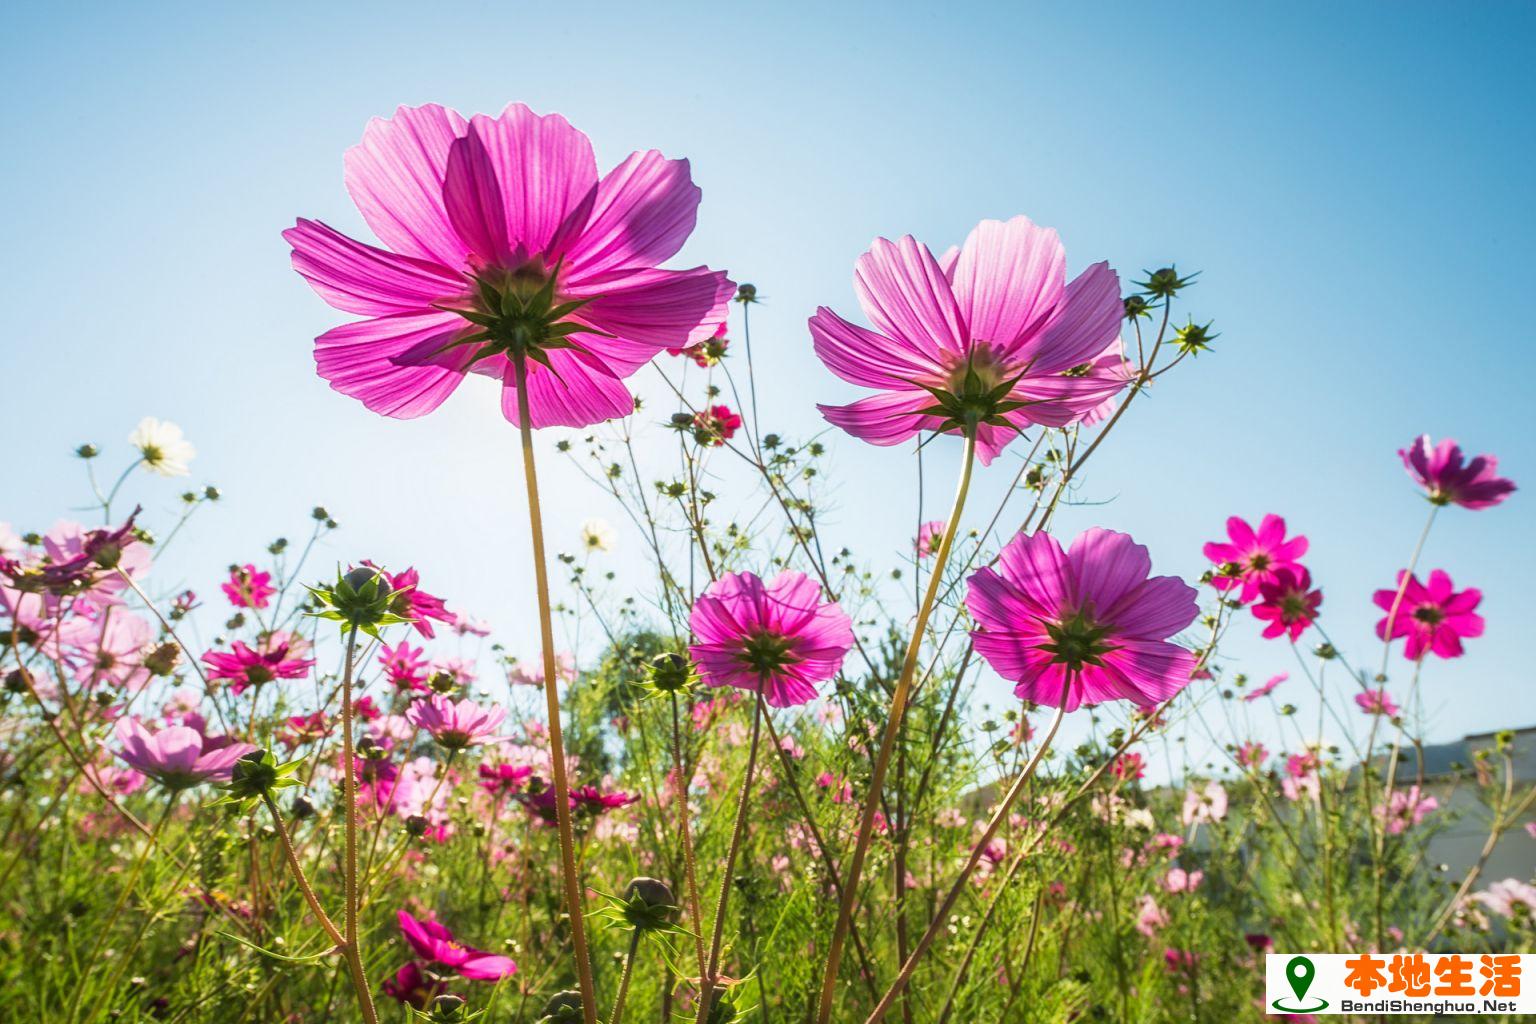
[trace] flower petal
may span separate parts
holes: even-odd
[[[959,353],[965,350],[966,329],[950,285],[929,249],[910,236],[903,236],[897,243],[878,237],[855,264],[855,285],[863,310],[880,332],[903,341],[936,363],[944,352]]]
[[[544,255],[569,214],[581,207],[598,184],[595,158],[589,138],[558,114],[539,116],[523,104],[510,104],[497,119],[477,114],[470,123],[483,142],[500,187],[508,243],[525,257]]]
[[[1033,359],[1032,371],[1043,374],[1058,373],[1092,361],[1118,339],[1124,313],[1118,277],[1107,263],[1101,262],[1089,267],[1066,287],[1054,318],[1043,331],[1024,341],[1018,350],[1017,357]]]
[[[984,220],[972,230],[961,250],[953,271],[954,295],[972,338],[1008,348],[1031,328],[1052,314],[1065,286],[1065,253],[1056,230],[1035,225],[1027,217],[1017,216],[1008,221]]]
[[[282,233],[292,247],[291,264],[332,307],[349,312],[372,316],[425,310],[446,298],[461,294],[466,286],[461,277],[435,262],[404,256],[358,242],[318,221],[299,219],[295,226]]]
[[[634,153],[602,178],[588,222],[564,252],[571,281],[630,268],[654,268],[677,253],[694,229],[701,191],[692,181],[688,160],[669,160],[656,150]]]
[[[435,410],[459,384],[471,355],[470,346],[460,346],[434,356],[469,326],[455,314],[436,313],[398,314],[339,326],[316,338],[315,356],[318,373],[337,391],[360,400],[369,410],[395,418],[414,418]]]
[[[469,250],[450,224],[442,194],[450,147],[468,129],[465,119],[454,111],[432,104],[414,108],[400,106],[393,119],[372,119],[361,142],[347,151],[345,158],[346,187],[370,228],[392,250],[455,268],[464,266]]]

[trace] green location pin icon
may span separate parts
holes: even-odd
[[[1286,964],[1285,973],[1289,984],[1295,994],[1298,1005],[1305,1001],[1305,995],[1313,981],[1315,974],[1315,967],[1307,957],[1298,956],[1293,958]]]

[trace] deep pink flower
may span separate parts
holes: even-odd
[[[1497,459],[1490,455],[1480,455],[1465,463],[1461,448],[1451,439],[1445,439],[1435,446],[1427,433],[1415,439],[1409,446],[1398,453],[1409,473],[1425,492],[1430,501],[1438,505],[1455,504],[1471,509],[1481,509],[1491,507],[1504,501],[1517,487],[1511,480],[1497,476]]]
[[[1400,708],[1393,700],[1383,687],[1354,694],[1354,701],[1361,710],[1367,714],[1374,715],[1384,715],[1390,718],[1396,717],[1400,712]]]
[[[411,567],[399,573],[393,573],[365,561],[364,565],[377,569],[384,582],[393,593],[390,604],[390,611],[408,621],[423,637],[434,638],[435,632],[430,620],[440,621],[451,627],[456,623],[456,616],[447,610],[444,600],[420,589],[418,571]]]
[[[443,980],[429,974],[415,961],[409,961],[398,969],[394,975],[383,982],[381,988],[385,994],[403,1004],[411,1006],[419,1010],[425,1010],[436,997],[446,992],[447,985]]]
[[[1127,752],[1122,754],[1112,763],[1111,772],[1117,778],[1125,781],[1138,780],[1145,777],[1145,763],[1141,754],[1134,752]]]
[[[785,570],[767,584],[752,572],[728,573],[717,580],[694,602],[689,625],[697,640],[689,649],[705,683],[713,687],[729,686],[762,693],[769,706],[784,707],[807,703],[816,697],[816,685],[835,676],[854,640],[851,622],[836,602],[822,602],[820,587],[803,573]]]
[[[330,727],[324,711],[316,711],[308,715],[294,716],[287,718],[285,726],[276,731],[275,738],[289,747],[293,748],[322,739],[328,734]]]
[[[484,707],[467,698],[456,702],[448,697],[438,693],[415,702],[407,709],[405,717],[413,725],[431,734],[436,742],[447,749],[454,750],[479,745],[499,739],[496,732],[505,718],[505,710],[499,707]]]
[[[681,348],[670,347],[666,350],[670,356],[687,356],[702,368],[709,368],[722,361],[729,346],[729,341],[726,336],[728,326],[726,322],[722,321],[711,338]]]
[[[221,585],[221,589],[234,607],[265,609],[268,605],[271,597],[277,593],[277,589],[271,585],[271,573],[257,570],[253,563],[240,566],[230,566],[229,580]]]
[[[1124,698],[1146,707],[1169,699],[1188,683],[1196,655],[1168,640],[1195,620],[1198,610],[1195,590],[1173,576],[1150,577],[1151,561],[1147,550],[1127,535],[1097,528],[1081,533],[1067,553],[1049,533],[1020,534],[1001,551],[996,568],[983,568],[970,576],[967,605],[979,628],[971,633],[977,651],[1000,675],[1017,683],[1015,694],[1024,700],[1071,711],[1083,704]]]
[[[714,406],[695,415],[692,429],[696,440],[701,444],[712,447],[720,447],[735,434],[742,424],[742,418],[724,404]]]
[[[1288,634],[1293,643],[1314,622],[1323,599],[1322,591],[1313,589],[1309,571],[1304,568],[1297,570],[1286,568],[1275,571],[1274,579],[1260,585],[1260,601],[1252,606],[1254,616],[1269,623],[1261,634],[1266,638],[1275,638]]]
[[[945,521],[929,521],[922,524],[915,542],[915,551],[919,559],[927,558],[936,554],[948,525]]]
[[[1203,552],[1216,566],[1211,583],[1217,590],[1226,591],[1240,586],[1239,602],[1246,604],[1259,597],[1261,584],[1274,582],[1278,569],[1301,570],[1300,559],[1308,550],[1308,539],[1302,535],[1286,540],[1286,527],[1284,518],[1270,514],[1265,516],[1256,531],[1241,517],[1233,516],[1227,520],[1229,543],[1211,542],[1204,545]]]
[[[637,794],[630,794],[620,791],[605,793],[594,785],[581,785],[572,789],[569,794],[573,811],[598,814],[608,810],[618,809],[636,803],[642,798]]]
[[[43,537],[41,552],[20,551],[9,555],[0,553],[0,581],[22,593],[56,597],[77,596],[76,604],[80,610],[95,610],[117,601],[117,595],[128,586],[116,569],[136,578],[148,572],[150,561],[149,548],[137,539],[135,521],[140,509],[136,507],[121,526],[88,530],[76,522],[60,521]]]
[[[1387,805],[1377,805],[1374,809],[1377,816],[1384,822],[1387,833],[1396,835],[1418,825],[1430,814],[1439,808],[1438,800],[1434,796],[1422,794],[1418,785],[1414,785],[1405,790],[1394,790]]]
[[[502,380],[502,410],[509,420],[518,421],[513,355],[526,354],[531,427],[584,426],[633,412],[633,398],[622,382],[661,351],[709,339],[724,319],[734,288],[724,273],[701,267],[680,271],[657,269],[678,251],[693,229],[700,195],[685,161],[664,159],[656,150],[633,154],[600,180],[590,140],[559,115],[540,116],[515,103],[498,116],[464,116],[436,105],[399,109],[391,120],[374,119],[346,158],[346,184],[364,219],[388,250],[354,241],[318,221],[301,220],[283,235],[293,247],[293,265],[332,307],[371,318],[344,325],[317,338],[316,367],[332,387],[384,415],[408,419],[433,411],[471,371]]]
[[[1453,658],[1463,655],[1462,639],[1479,637],[1484,633],[1485,621],[1476,611],[1482,597],[1480,589],[1470,588],[1457,592],[1449,575],[1441,570],[1432,570],[1426,587],[1416,576],[1409,577],[1404,587],[1405,570],[1398,573],[1397,584],[1403,591],[1399,602],[1397,589],[1376,590],[1373,599],[1375,604],[1392,616],[1395,603],[1396,610],[1391,622],[1390,639],[1407,638],[1403,654],[1410,660],[1417,660],[1431,652],[1442,658]],[[1385,616],[1377,624],[1376,635],[1384,640],[1388,638],[1388,620]]]
[[[409,945],[422,959],[451,968],[462,977],[475,980],[496,980],[512,975],[518,966],[508,957],[492,954],[465,946],[457,941],[451,931],[438,922],[432,920],[420,921],[402,909],[397,915],[398,922]]]
[[[427,661],[424,648],[413,648],[404,640],[395,646],[381,645],[379,662],[389,683],[399,690],[425,691],[427,687]]]
[[[959,431],[968,411],[979,417],[977,454],[985,465],[1022,430],[1035,424],[1058,427],[1080,421],[1126,385],[1123,375],[1091,373],[1093,363],[1118,343],[1123,311],[1118,278],[1105,262],[1093,265],[1068,284],[1065,275],[1065,254],[1056,232],[1020,216],[1006,222],[982,221],[959,248],[936,260],[928,248],[907,235],[895,243],[880,237],[856,263],[855,284],[861,306],[875,330],[858,327],[822,306],[809,321],[817,356],[846,382],[881,392],[846,406],[819,406],[828,420],[857,437],[878,445],[896,445],[926,430]]]
[[[302,679],[316,662],[303,656],[311,649],[307,640],[285,631],[275,631],[263,637],[258,650],[241,641],[234,641],[229,652],[211,650],[201,655],[201,661],[206,665],[208,678],[229,680],[231,692],[238,695],[249,687],[259,686],[277,679]]]
[[[1288,679],[1288,673],[1282,672],[1271,677],[1265,683],[1241,697],[1244,702],[1254,702],[1271,693],[1282,683]]]
[[[504,763],[492,765],[481,763],[477,769],[480,779],[479,786],[487,792],[499,799],[517,791],[526,780],[533,775],[533,766]]]
[[[135,718],[119,719],[115,731],[120,747],[115,753],[128,765],[170,789],[184,789],[209,781],[228,781],[236,760],[255,749],[250,743],[230,742],[225,737],[207,738],[197,729],[184,725],[168,726],[152,734]]]

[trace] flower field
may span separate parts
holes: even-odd
[[[0,1006],[9,1021],[731,1023],[1222,1022],[1266,1019],[1266,952],[1356,953],[1361,995],[1417,990],[1414,953],[1465,954],[1472,988],[1505,994],[1497,955],[1527,951],[1536,932],[1536,884],[1491,869],[1511,843],[1536,844],[1536,783],[1520,768],[1530,736],[1493,732],[1461,763],[1437,768],[1425,698],[1484,635],[1483,564],[1432,564],[1425,539],[1511,513],[1522,497],[1485,447],[1422,434],[1379,456],[1402,467],[1401,488],[1371,499],[1422,507],[1423,534],[1361,538],[1399,561],[1373,593],[1335,594],[1308,543],[1331,525],[1222,507],[1220,487],[1197,497],[1214,524],[1198,579],[1170,574],[1131,533],[1056,526],[1166,376],[1221,375],[1222,334],[1199,313],[1202,279],[1174,265],[1132,271],[1095,260],[1026,216],[980,221],[955,247],[904,235],[849,254],[854,290],[832,283],[796,341],[803,372],[859,389],[808,437],[773,429],[798,396],[758,387],[751,317],[766,297],[722,268],[671,266],[708,207],[688,161],[647,149],[600,166],[592,139],[561,116],[514,103],[493,116],[418,105],[369,122],[344,159],[344,182],[369,238],[302,217],[286,230],[297,304],[324,301],[335,322],[317,338],[284,339],[355,414],[410,420],[483,397],[470,375],[491,379],[500,407],[478,402],[479,425],[517,448],[528,515],[496,537],[505,583],[534,597],[537,623],[490,624],[467,612],[433,575],[469,549],[420,537],[412,564],[382,564],[319,506],[293,544],[281,522],[261,559],[205,567],[189,590],[154,572],[168,548],[217,529],[218,489],[192,484],[199,452],[175,423],[147,417],[119,442],[80,445],[78,486],[53,522],[0,524]],[[915,517],[910,547],[877,562],[840,548],[821,527],[837,465],[870,446],[905,447],[948,498],[942,518]],[[619,579],[604,566],[620,528],[594,515],[571,553],[550,542],[548,470],[558,460],[586,476],[592,497],[646,553],[647,577]],[[1375,635],[1334,635],[1330,606],[1374,603]],[[1452,827],[1475,834],[1467,863],[1437,863],[1431,845]],[[1262,639],[1274,656],[1255,669],[1223,648],[1235,635]],[[919,497],[870,495],[864,515],[906,516]],[[636,397],[641,371],[666,381],[666,405]],[[978,697],[982,677],[1007,682],[1006,705]],[[1191,736],[1221,762],[1189,756]]]

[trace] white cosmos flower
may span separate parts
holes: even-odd
[[[192,444],[186,440],[180,427],[170,421],[161,421],[154,417],[145,417],[129,437],[129,443],[138,449],[147,468],[165,477],[187,476],[189,472],[188,462],[197,454]]]
[[[605,520],[594,518],[585,521],[581,528],[581,537],[585,548],[589,551],[609,552],[614,548],[617,537],[613,527]]]

